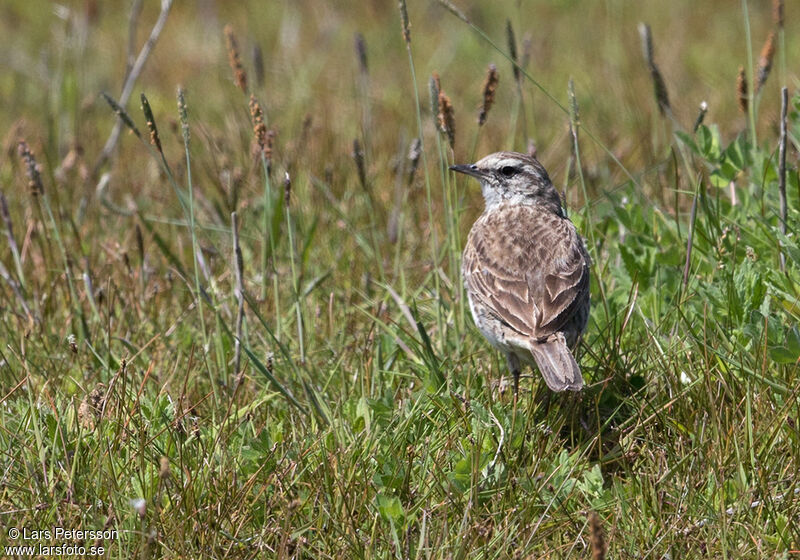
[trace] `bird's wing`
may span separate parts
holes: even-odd
[[[477,299],[505,324],[527,338],[542,339],[559,330],[581,304],[589,289],[589,260],[579,236],[569,220],[545,210],[529,206],[508,206],[483,215],[474,225],[464,254],[463,267],[465,283],[473,298]]]

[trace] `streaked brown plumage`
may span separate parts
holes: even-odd
[[[587,323],[590,308],[589,291],[589,257],[581,237],[563,211],[560,199],[545,170],[535,158],[517,152],[497,152],[473,164],[453,166],[452,170],[470,175],[480,180],[486,208],[471,229],[463,255],[462,272],[472,314],[478,328],[491,344],[505,353],[517,387],[521,363],[536,364],[552,391],[579,390],[584,386],[580,369],[569,348],[575,346]]]

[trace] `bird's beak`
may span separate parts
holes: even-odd
[[[450,170],[472,176],[480,179],[484,177],[485,173],[477,165],[473,164],[465,164],[461,165],[456,165],[450,166]]]

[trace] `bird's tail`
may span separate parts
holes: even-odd
[[[580,369],[575,359],[570,351],[562,334],[555,335],[543,342],[533,340],[530,345],[531,352],[546,383],[551,390],[558,392],[567,390],[578,391],[583,388],[583,380]]]

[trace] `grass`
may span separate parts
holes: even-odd
[[[760,92],[748,91],[750,114],[739,113],[735,75],[744,66],[752,89],[759,47],[774,24],[767,4],[674,2],[458,3],[454,9],[427,1],[408,4],[409,41],[404,41],[398,6],[244,2],[176,4],[136,86],[152,116],[131,102],[121,110],[140,134],[123,133],[116,154],[95,172],[94,165],[117,118],[100,93],[116,99],[123,84],[129,16],[93,2],[68,2],[45,14],[23,2],[7,2],[2,9],[3,60],[0,173],[3,210],[0,276],[0,544],[104,546],[106,557],[258,558],[793,557],[800,548],[800,334],[797,155],[800,131],[798,28],[790,16],[778,32],[776,64]],[[450,174],[446,166],[501,149],[527,150],[530,135],[592,253],[592,315],[580,352],[587,389],[579,396],[550,395],[536,372],[523,378],[518,402],[509,394],[505,365],[472,325],[459,279],[460,247],[482,204],[476,186]],[[455,145],[437,131],[424,86],[434,71],[455,110]],[[43,535],[11,542],[11,528],[117,530],[116,538],[71,541]],[[788,86],[786,234],[781,230],[779,127],[782,85]],[[476,124],[488,64],[497,65],[500,81],[485,125]],[[254,145],[249,92],[256,96],[273,146]],[[246,83],[234,84],[223,29],[230,22]],[[160,6],[146,1],[134,27],[137,45],[146,38]],[[665,117],[652,93],[650,62],[657,65],[670,97]],[[637,24],[650,23],[655,60],[644,61]],[[515,83],[508,50],[507,19],[513,28],[521,78]],[[39,186],[17,151],[23,137],[38,164]],[[710,110],[695,128],[698,107],[705,99]],[[157,124],[161,147],[147,144]],[[265,66],[256,69],[255,45]]]

